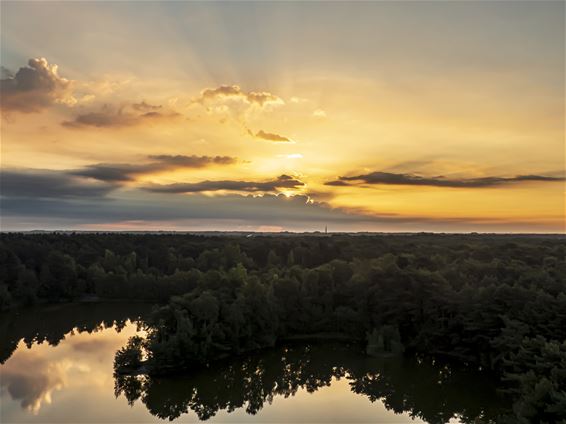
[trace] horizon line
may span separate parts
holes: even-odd
[[[288,230],[280,231],[231,230],[75,230],[69,229],[47,230],[38,229],[28,230],[0,230],[0,234],[20,234],[31,233],[54,234],[63,233],[67,234],[72,233],[95,234],[165,234],[243,234],[274,235],[286,234],[293,235],[484,235],[507,236],[561,236],[566,237],[566,233],[508,232],[484,232],[480,231],[460,232],[424,231],[331,231],[326,232],[318,230],[308,231],[292,231]]]

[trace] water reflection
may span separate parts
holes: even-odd
[[[97,369],[99,364],[105,366],[106,379],[111,373],[111,356],[129,336],[135,334],[136,328],[130,319],[136,322],[150,311],[150,305],[113,303],[106,304],[62,305],[25,309],[0,315],[0,357],[4,364],[0,368],[0,390],[2,394],[2,419],[8,397],[19,404],[22,409],[34,415],[38,414],[42,406],[52,403],[53,394],[67,386],[69,382],[78,378],[87,378],[92,384],[97,378],[88,374]],[[121,335],[120,333],[128,323],[130,328]],[[113,329],[114,336],[104,331]]]
[[[317,345],[292,345],[220,363],[186,377],[170,378],[151,378],[143,376],[116,376],[115,386],[116,396],[124,395],[131,405],[140,398],[151,414],[163,419],[172,420],[192,410],[201,420],[207,420],[222,410],[230,412],[243,408],[247,414],[256,415],[266,404],[271,404],[276,397],[288,398],[295,395],[301,389],[311,393],[328,386],[336,379],[346,378],[352,392],[366,397],[371,402],[382,401],[387,409],[432,423],[444,423],[456,416],[463,423],[496,422],[499,415],[505,411],[506,403],[497,396],[494,383],[487,376],[473,372],[401,358],[369,358],[361,354],[359,347],[331,344]]]
[[[11,398],[20,402],[21,407],[37,415],[42,403],[51,403],[51,395],[53,391],[62,388],[64,383],[64,370],[60,369],[62,364],[58,363],[49,363],[43,358],[37,355],[17,356],[6,369],[2,369],[2,377],[0,381],[0,387],[8,392]]]
[[[35,343],[46,343],[56,347],[66,335],[85,332],[90,334],[108,328],[116,328],[118,332],[124,327],[129,319],[135,322],[140,320],[150,312],[151,305],[144,303],[128,303],[117,302],[109,303],[63,304],[17,310],[0,314],[0,364],[4,364],[16,349],[21,340],[29,348]]]
[[[493,382],[486,376],[442,366],[395,358],[369,358],[361,354],[355,345],[292,345],[218,363],[187,376],[174,378],[114,377],[112,364],[115,352],[126,343],[127,339],[138,332],[135,322],[149,312],[150,305],[100,304],[67,305],[25,310],[0,316],[0,344],[4,364],[0,365],[0,422],[54,423],[71,422],[158,422],[164,419],[192,422],[198,419],[226,422],[354,422],[399,423],[418,422],[441,423],[457,415],[462,422],[494,422],[505,405],[496,395]]]

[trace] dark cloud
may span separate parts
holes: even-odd
[[[0,66],[0,78],[3,79],[1,80],[14,78],[14,73],[8,69],[3,66]]]
[[[14,74],[3,68],[0,84],[0,108],[6,112],[14,111],[26,113],[38,112],[58,101],[62,101],[65,97],[70,86],[71,82],[65,78],[61,78],[58,74],[58,69],[57,65],[50,65],[45,58],[38,58],[34,59],[30,59],[27,67],[22,67]]]
[[[1,177],[0,184],[2,198],[12,197],[13,198],[101,198],[105,196],[110,192],[118,187],[114,184],[90,181],[60,172],[45,170],[4,170],[0,172]]]
[[[136,125],[138,123],[139,117],[134,115],[118,113],[100,112],[93,112],[79,115],[72,121],[64,121],[62,125],[69,128],[96,127],[102,128],[105,127],[123,127]]]
[[[153,105],[149,104],[144,101],[140,102],[142,103],[136,103],[132,104],[132,108],[137,111],[144,112],[150,111],[154,111],[162,109],[162,105]]]
[[[125,196],[113,198],[111,202],[102,202],[89,199],[25,199],[7,198],[2,205],[3,212],[2,221],[4,228],[78,228],[82,225],[123,222],[146,222],[144,228],[148,229],[153,225],[160,228],[166,223],[173,225],[190,225],[201,230],[204,224],[216,229],[233,229],[242,225],[256,228],[263,225],[270,226],[284,226],[297,229],[314,227],[324,229],[323,223],[349,225],[372,220],[369,218],[330,208],[324,204],[313,202],[306,196],[297,196],[287,197],[283,195],[267,194],[260,196],[234,194],[222,196],[208,196],[201,194],[183,196],[132,190]]]
[[[284,136],[279,135],[274,133],[269,133],[262,130],[261,130],[256,133],[256,134],[249,132],[257,138],[277,143],[292,143],[294,142],[290,139]]]
[[[467,217],[425,217],[378,213],[361,209],[335,208],[303,195],[288,197],[278,194],[279,189],[305,187],[301,181],[291,176],[283,175],[273,180],[256,182],[236,181],[205,181],[201,183],[154,186],[142,190],[121,188],[121,184],[102,183],[71,175],[66,171],[2,171],[1,187],[2,229],[7,230],[44,229],[125,228],[133,222],[140,229],[168,228],[187,229],[257,229],[260,225],[274,228],[278,226],[297,231],[323,229],[326,223],[332,231],[519,231],[527,232],[557,230],[556,222],[524,222],[506,219]],[[218,196],[207,196],[199,191],[227,190],[235,193]],[[539,181],[539,176],[516,176],[517,180]],[[163,160],[179,161],[176,156],[160,156]],[[172,195],[171,193],[194,193],[189,196]],[[550,177],[542,177],[546,182]]]
[[[72,229],[90,225],[108,225],[111,229],[115,224],[137,222],[144,230],[154,225],[160,228],[164,223],[180,229],[184,227],[200,228],[204,225],[217,229],[256,228],[260,226],[282,226],[288,229],[301,230],[323,229],[323,224],[328,224],[332,230],[357,231],[451,231],[520,230],[524,232],[556,229],[556,223],[539,223],[469,217],[437,218],[376,213],[359,209],[334,208],[303,195],[288,197],[277,193],[278,189],[304,187],[302,182],[291,176],[283,175],[272,181],[255,182],[235,181],[206,181],[194,184],[177,184],[151,187],[143,190],[117,190],[110,199],[107,195],[113,190],[119,188],[119,184],[101,183],[55,171],[28,170],[24,171],[2,171],[1,185],[2,229],[16,230],[40,228],[63,229]],[[197,191],[225,190],[251,193],[247,195],[233,194],[218,196],[207,196]],[[171,195],[171,193],[195,193],[190,196]]]
[[[196,168],[204,167],[210,165],[227,165],[236,163],[238,161],[236,158],[228,156],[198,156],[194,155],[190,156],[180,155],[152,155],[148,157],[161,163],[174,166]]]
[[[213,229],[217,230],[256,229],[260,226],[281,226],[289,230],[302,231],[323,230],[326,223],[331,231],[507,231],[531,232],[557,230],[555,224],[499,219],[484,219],[471,217],[439,218],[370,213],[364,211],[330,207],[324,203],[314,202],[307,196],[286,197],[282,195],[268,194],[261,196],[246,195],[207,196],[200,194],[181,196],[132,190],[127,196],[113,197],[112,201],[101,202],[95,199],[73,199],[7,198],[2,200],[2,226],[4,230],[47,229],[69,229],[94,228],[103,229],[107,223],[108,229],[115,228],[117,224],[127,227],[130,222],[138,223],[141,230],[170,228]]]
[[[70,175],[79,176],[104,181],[124,182],[133,180],[135,175],[149,173],[156,170],[156,169],[154,164],[140,164],[136,165],[126,164],[110,164],[101,163],[99,164],[90,165],[80,169],[73,170],[66,172]]]
[[[213,191],[233,191],[254,193],[259,192],[265,193],[272,192],[277,192],[283,189],[296,189],[304,187],[304,183],[296,178],[286,175],[282,175],[275,179],[268,181],[257,182],[230,180],[212,181],[205,181],[194,183],[178,183],[166,185],[154,185],[144,188],[145,190],[158,193],[195,193]]]
[[[50,394],[56,389],[61,387],[64,382],[62,368],[31,351],[29,355],[14,355],[7,363],[2,366],[2,377],[0,380],[0,388],[3,392],[7,392],[13,400],[20,402],[21,407],[35,414],[39,411],[42,401],[49,398]]]
[[[100,112],[90,112],[78,115],[73,120],[61,122],[63,126],[76,129],[92,127],[103,128],[116,128],[136,126],[160,121],[173,119],[181,115],[172,111],[165,112],[159,112],[151,108],[161,108],[144,103],[135,104],[130,107],[114,110],[106,104]]]
[[[553,182],[566,181],[563,176],[521,175],[513,177],[498,177],[492,176],[488,177],[461,179],[452,179],[441,176],[435,177],[424,177],[413,174],[382,172],[374,172],[372,173],[346,177],[341,177],[337,180],[324,183],[329,186],[362,186],[378,184],[389,185],[403,185],[444,187],[453,188],[485,188],[505,185],[522,182]]]
[[[201,97],[196,101],[203,103],[207,101],[211,101],[228,98],[240,98],[248,103],[263,106],[268,103],[283,103],[283,101],[280,97],[268,92],[245,92],[237,85],[225,85],[212,89],[206,89],[201,92]]]
[[[201,168],[214,165],[229,165],[237,162],[236,158],[225,156],[198,156],[194,155],[190,156],[182,155],[153,155],[148,157],[152,162],[136,164],[114,163],[105,163],[95,164],[79,169],[68,171],[68,174],[78,176],[91,178],[103,181],[109,181],[120,182],[133,180],[136,175],[141,175],[150,173],[182,168]]]

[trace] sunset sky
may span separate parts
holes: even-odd
[[[190,230],[323,231],[326,224],[331,231],[564,232],[565,226],[565,41],[565,2],[524,1],[474,2],[457,1],[260,3],[102,2],[1,2],[1,192],[2,230],[61,229],[92,230]]]

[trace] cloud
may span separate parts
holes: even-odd
[[[294,141],[284,136],[279,135],[274,133],[269,133],[262,130],[261,130],[254,134],[250,131],[248,132],[251,134],[255,137],[264,140],[270,141],[276,143],[294,143]]]
[[[403,185],[444,187],[453,188],[484,188],[500,186],[523,182],[558,182],[566,180],[563,176],[523,175],[512,177],[502,177],[492,176],[477,178],[460,178],[452,179],[441,176],[433,177],[425,177],[413,174],[382,172],[373,172],[371,173],[347,177],[341,177],[337,180],[324,183],[328,186],[362,186],[382,184],[383,185]]]
[[[79,352],[82,354],[98,354],[101,352],[110,351],[114,346],[116,342],[115,340],[103,338],[95,338],[93,339],[79,339],[75,341],[71,344],[71,348],[75,351]]]
[[[224,85],[214,89],[204,89],[201,93],[201,100],[212,100],[217,98],[228,97],[234,97],[245,96],[241,90],[239,86],[235,85],[227,86],[229,85]]]
[[[70,95],[69,91],[72,81],[63,78],[58,75],[58,66],[54,64],[50,65],[45,58],[37,58],[28,60],[28,66],[21,67],[14,75],[3,67],[3,77],[0,81],[0,109],[5,112],[15,111],[25,113],[30,113],[39,112],[44,109],[55,103],[73,103],[77,101]]]
[[[154,106],[144,102],[132,104],[130,107],[123,107],[118,109],[114,109],[107,105],[103,106],[102,110],[98,112],[90,112],[77,115],[73,120],[61,122],[64,127],[78,129],[87,127],[106,128],[115,128],[136,126],[160,121],[169,120],[179,117],[179,113],[170,111],[162,112],[158,112],[161,106]]]
[[[111,199],[107,197],[110,192],[121,187],[119,184],[93,182],[84,178],[69,175],[64,171],[26,170],[21,171],[3,171],[1,180],[2,226],[3,230],[47,229],[122,228],[132,222],[144,228],[197,229],[254,229],[260,226],[279,226],[292,230],[322,229],[324,223],[328,223],[334,231],[385,231],[484,231],[491,229],[498,231],[556,231],[563,228],[563,217],[544,221],[536,220],[521,221],[492,218],[462,217],[425,217],[396,214],[381,214],[357,208],[334,208],[309,196],[300,194],[288,197],[280,192],[305,188],[303,181],[285,174],[273,180],[256,182],[238,181],[207,181],[189,184],[156,185],[140,189],[117,189]],[[235,193],[219,196],[207,196],[206,191],[226,191]],[[179,196],[174,193],[192,193],[192,196]],[[318,199],[321,194],[313,193]]]
[[[38,355],[31,352],[26,355],[16,355],[3,366],[0,384],[2,391],[6,390],[12,399],[20,402],[21,407],[29,411],[34,414],[38,413],[43,403],[51,403],[51,398],[52,394],[55,390],[59,390],[65,385],[64,374],[64,370],[60,363],[50,362]]]
[[[144,229],[159,228],[185,228],[189,226],[195,229],[234,229],[242,226],[256,228],[261,225],[275,225],[299,229],[313,226],[323,230],[323,222],[332,223],[353,224],[370,219],[330,208],[326,205],[310,201],[308,196],[300,195],[288,197],[281,194],[265,194],[261,196],[233,194],[222,196],[208,196],[198,193],[191,196],[183,196],[132,190],[118,198],[113,198],[111,202],[102,202],[91,199],[19,199],[9,198],[3,201],[2,225],[4,229],[61,228],[78,228],[101,224],[98,228],[104,228],[104,224],[111,224],[106,228],[112,228],[112,223],[119,222],[130,223],[134,222],[145,223]]]
[[[303,155],[299,153],[292,153],[294,154],[278,155],[276,156],[278,157],[290,159],[302,159],[303,157]]]
[[[281,104],[285,102],[279,97],[268,92],[249,92],[246,97],[248,102],[257,104],[262,106],[268,103],[274,103]]]
[[[227,165],[236,163],[238,161],[236,158],[227,156],[198,156],[194,155],[190,156],[180,155],[152,155],[148,157],[156,160],[162,163],[182,167],[198,168],[214,164],[219,165]]]
[[[205,103],[211,101],[229,99],[239,99],[247,103],[257,105],[261,107],[267,104],[284,104],[283,99],[269,92],[245,92],[237,85],[223,85],[213,89],[209,88],[202,91],[200,98],[196,99],[198,103]]]
[[[154,185],[143,188],[149,192],[163,193],[193,193],[217,191],[232,191],[254,193],[262,193],[277,192],[287,189],[297,189],[304,188],[305,184],[301,181],[293,177],[286,175],[282,175],[273,180],[257,182],[231,180],[209,181],[210,180],[194,183],[177,183],[166,185]]]
[[[117,185],[108,183],[94,182],[56,171],[44,170],[2,170],[0,184],[2,198],[10,197],[15,198],[103,198],[110,192],[118,187]]]
[[[78,117],[71,121],[64,121],[62,125],[69,128],[94,127],[122,127],[136,125],[138,118],[134,116],[120,113],[98,112],[92,112],[76,116]]]
[[[150,111],[154,111],[162,109],[162,105],[153,105],[149,104],[144,101],[140,102],[142,103],[136,103],[132,104],[132,108],[137,111],[144,112]]]
[[[194,155],[190,156],[182,155],[152,155],[147,158],[153,161],[139,164],[111,163],[102,163],[90,165],[80,169],[73,170],[66,172],[70,175],[85,177],[103,181],[108,181],[121,182],[134,180],[134,176],[182,168],[201,168],[216,165],[229,165],[238,162],[236,158],[225,156],[198,156]]]
[[[326,112],[323,110],[321,109],[317,109],[313,111],[312,116],[316,118],[326,118],[327,116]]]
[[[454,218],[409,216],[397,214],[377,214],[355,209],[333,208],[326,204],[314,201],[304,195],[290,196],[267,194],[262,196],[231,194],[223,196],[208,196],[198,193],[191,196],[182,196],[133,190],[105,202],[94,199],[67,199],[7,198],[2,200],[2,226],[3,230],[56,229],[93,229],[97,230],[124,229],[131,225],[146,231],[168,229],[201,231],[206,230],[254,230],[262,226],[278,226],[293,231],[311,231],[315,229],[323,230],[326,223],[331,231],[513,231],[531,232],[563,230],[563,222],[545,222],[538,220],[522,221],[491,218],[461,217]]]

